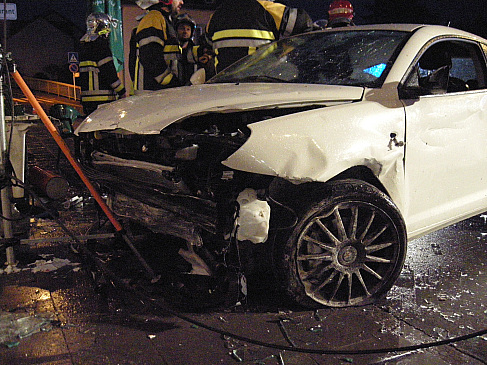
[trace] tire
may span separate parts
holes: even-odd
[[[276,240],[274,263],[278,264],[277,272],[286,292],[295,302],[306,307],[316,308],[320,306],[343,307],[367,305],[383,297],[392,286],[399,275],[405,260],[407,239],[405,225],[399,210],[388,196],[372,185],[358,180],[343,180],[329,183],[307,204],[301,209],[296,208],[299,219],[291,232]]]

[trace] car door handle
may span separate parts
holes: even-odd
[[[390,150],[391,150],[393,146],[397,147],[401,147],[404,146],[404,142],[403,141],[399,141],[398,142],[396,133],[391,133],[390,136],[390,140],[388,146]]]

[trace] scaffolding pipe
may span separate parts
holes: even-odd
[[[156,277],[153,271],[146,262],[134,246],[131,241],[125,233],[123,233],[123,228],[111,211],[101,196],[84,173],[79,163],[72,155],[70,150],[56,128],[47,115],[27,85],[16,69],[10,73],[32,106],[36,111],[41,120],[48,130],[70,163],[101,208],[116,230],[116,231],[120,233],[125,242],[127,243],[151,277],[152,283],[160,279]]]

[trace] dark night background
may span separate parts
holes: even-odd
[[[67,57],[68,51],[76,51],[80,38],[85,32],[85,21],[90,9],[91,0],[4,0],[0,2],[0,7],[5,3],[15,3],[17,7],[17,20],[8,20],[1,31],[1,45],[7,52],[11,52],[22,74],[68,83],[73,82],[73,74],[68,70]],[[487,0],[351,0],[355,11],[355,24],[394,23],[419,23],[449,25],[487,38]],[[328,7],[332,0],[275,0],[290,6],[304,8],[314,20],[326,19]],[[213,10],[222,0],[184,0],[183,10],[200,9]],[[135,4],[135,0],[121,0],[122,5]]]
[[[487,38],[487,2],[483,0],[386,0],[351,0],[355,10],[355,24],[387,23],[423,23],[447,25],[469,31]],[[18,14],[17,27],[21,27],[26,22],[31,21],[37,17],[45,17],[51,15],[53,21],[62,22],[70,22],[75,26],[84,30],[84,23],[89,1],[77,0],[9,0],[17,4],[17,10]],[[327,18],[327,10],[331,0],[281,0],[281,2],[291,6],[305,8],[314,20]],[[218,4],[219,0],[185,0],[186,9],[190,7],[212,9]],[[134,3],[127,0],[121,3]],[[63,26],[68,27],[65,23]]]

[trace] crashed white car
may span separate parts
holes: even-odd
[[[83,141],[83,164],[90,177],[106,189],[111,207],[116,214],[138,221],[153,232],[175,236],[186,241],[185,257],[207,275],[222,275],[222,267],[238,264],[242,271],[252,268],[256,256],[273,269],[285,292],[298,303],[310,307],[321,306],[345,307],[368,304],[384,296],[399,275],[405,259],[407,241],[480,213],[487,210],[487,40],[449,27],[422,25],[372,25],[334,29],[303,34],[273,43],[231,66],[206,83],[133,96],[102,107],[86,118],[76,131]]]

